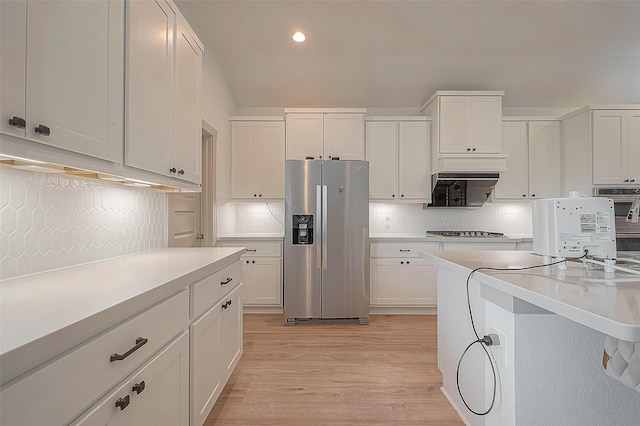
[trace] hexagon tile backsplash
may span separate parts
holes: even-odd
[[[0,278],[7,278],[165,246],[166,236],[166,194],[155,190],[140,188],[127,188],[111,183],[65,175],[39,173],[0,166]]]

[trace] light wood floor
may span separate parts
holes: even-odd
[[[244,315],[244,354],[230,380],[206,421],[206,425],[449,425],[464,425],[440,391],[441,375],[437,367],[436,316],[394,316],[378,315],[370,316],[370,324],[366,326],[351,324],[307,324],[285,327],[282,315]]]

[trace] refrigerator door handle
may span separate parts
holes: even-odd
[[[322,206],[322,194],[320,185],[316,185],[316,221],[323,217]],[[316,250],[316,269],[321,269],[321,251],[319,247]],[[322,245],[322,241],[319,241],[320,245]]]
[[[322,259],[323,269],[327,269],[327,252],[328,242],[327,238],[328,234],[328,226],[327,228],[328,221],[327,196],[328,194],[327,189],[327,185],[323,185],[322,188],[322,251]]]

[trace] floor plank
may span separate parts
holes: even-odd
[[[354,324],[306,324],[286,327],[282,315],[244,315],[244,354],[226,387],[207,418],[205,425],[319,425],[464,425],[440,391],[441,376],[437,366],[437,316],[398,316],[380,315],[370,316],[370,325],[362,326]]]

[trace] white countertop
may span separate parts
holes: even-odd
[[[562,271],[555,266],[521,271],[495,271],[483,270],[475,273],[474,277],[486,285],[507,294],[611,336],[630,341],[640,341],[640,276],[616,272],[613,278],[606,277],[602,270],[584,270],[581,263],[570,262],[567,271]],[[442,251],[433,253],[420,253],[422,257],[444,267],[465,274],[478,267],[513,268],[540,265],[543,257],[520,251]]]
[[[460,242],[475,242],[479,243],[494,242],[501,242],[508,243],[513,242],[532,241],[532,236],[519,235],[515,236],[507,235],[504,237],[450,237],[434,235],[422,233],[370,233],[370,240],[379,241],[393,240],[404,241],[439,242],[445,242],[449,243]]]
[[[149,306],[161,301],[240,258],[245,248],[173,248],[152,250],[13,278],[0,281],[0,383],[5,382],[99,333],[108,329]]]

